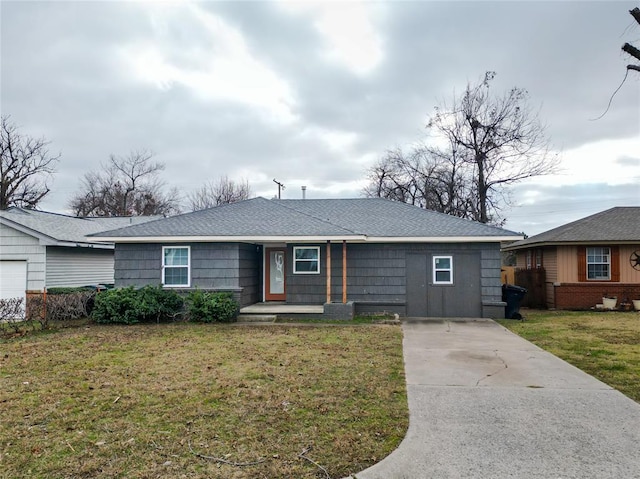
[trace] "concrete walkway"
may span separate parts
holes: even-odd
[[[640,478],[640,405],[601,382],[489,320],[463,321],[408,320],[403,323],[404,339],[403,343],[410,418],[409,430],[399,448],[381,462],[354,476],[358,479],[486,478],[615,479]]]

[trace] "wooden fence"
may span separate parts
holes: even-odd
[[[520,306],[538,309],[547,309],[546,294],[546,273],[544,268],[537,268],[535,269],[516,269],[515,274],[515,285],[520,286],[528,290]]]

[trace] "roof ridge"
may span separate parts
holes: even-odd
[[[35,213],[49,215],[54,216],[58,216],[73,219],[83,219],[83,218],[63,213],[54,212],[50,211],[26,208],[20,207],[12,207],[8,209],[1,212],[5,213],[16,212],[27,214],[31,214]]]
[[[333,226],[350,233],[356,235],[362,234],[355,231],[351,229],[346,228],[343,226],[324,219],[292,207],[281,204],[282,200],[274,200],[278,202],[278,206],[285,208],[308,217],[329,225]],[[307,201],[307,199],[303,200],[302,199],[298,201]],[[290,200],[284,200],[287,201],[292,201]]]

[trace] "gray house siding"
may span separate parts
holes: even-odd
[[[356,304],[356,312],[361,313],[386,311],[407,315],[441,317],[485,317],[501,298],[500,269],[500,248],[498,243],[406,244],[355,244],[347,244],[347,299]],[[195,288],[233,291],[242,306],[262,301],[262,247],[250,244],[228,243],[191,243],[191,288]],[[116,273],[115,282],[117,287],[133,285],[160,284],[162,247],[169,244],[117,244],[115,254]],[[326,302],[326,243],[303,246],[320,246],[320,274],[293,274],[293,244],[287,245],[286,278],[286,302],[292,304],[322,304]],[[336,243],[331,246],[332,281],[331,294],[333,303],[342,301],[342,243]],[[433,284],[433,255],[452,255],[454,283],[450,285]]]
[[[241,306],[253,304],[262,300],[262,290],[261,286],[262,268],[262,248],[252,244],[238,244],[239,269],[238,276],[238,286],[242,288],[241,297]]]
[[[46,252],[46,281],[47,287],[66,287],[102,284],[112,284],[114,280],[114,251],[109,249],[75,248],[48,246]]]
[[[116,287],[123,287],[132,286],[141,287],[147,285],[157,285],[161,284],[161,269],[162,245],[158,244],[117,244],[115,248],[115,277],[114,279]]]
[[[484,315],[483,303],[500,301],[501,295],[500,272],[500,248],[498,243],[446,244],[347,244],[347,300],[356,302],[356,312],[361,313],[383,311],[396,312],[401,315],[478,317]],[[293,275],[292,257],[293,245],[287,247],[287,302],[294,304],[323,304],[326,300],[326,244],[319,244],[321,253],[320,275]],[[432,285],[432,259],[434,255],[453,255],[454,285]],[[332,272],[332,301],[342,301],[342,244],[332,244],[331,254]],[[420,269],[416,269],[416,262],[422,265]]]
[[[115,287],[158,285],[162,283],[162,246],[190,246],[191,282],[191,289],[232,291],[241,305],[251,304],[258,301],[259,285],[259,271],[260,257],[255,245],[228,243],[152,244],[116,244],[115,255]]]

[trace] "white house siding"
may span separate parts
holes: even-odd
[[[0,261],[27,261],[27,289],[41,291],[45,285],[45,267],[46,247],[40,244],[38,239],[32,236],[28,235],[8,226],[0,224]]]
[[[114,254],[113,250],[85,248],[73,248],[48,246],[46,257],[46,283],[48,288],[55,287],[67,287],[114,283]]]

